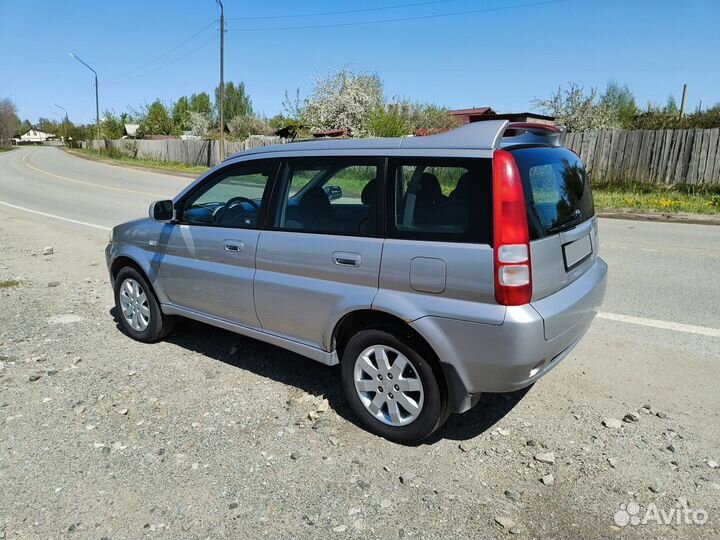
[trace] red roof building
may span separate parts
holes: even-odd
[[[508,120],[511,122],[522,122],[537,123],[547,125],[554,125],[554,117],[527,112],[499,114],[489,107],[476,108],[452,110],[448,113],[464,124],[487,120]]]

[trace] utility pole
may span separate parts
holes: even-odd
[[[96,108],[96,117],[97,135],[97,139],[100,140],[100,133],[99,110],[98,83],[97,72],[91,67],[76,55],[72,51],[69,55],[80,62],[94,73],[95,86]]]
[[[687,89],[687,84],[686,82],[683,86],[683,90],[682,95],[680,109],[679,114],[679,118],[682,119],[684,112],[686,103]]]
[[[221,9],[220,20],[220,74],[219,107],[219,128],[220,132],[219,137],[219,161],[223,161],[225,156],[224,137],[224,94],[225,90],[224,85],[224,8],[222,0],[216,0]]]
[[[54,106],[64,111],[65,115],[64,120],[64,135],[65,141],[67,141],[68,135],[68,115],[67,110],[63,107],[57,104],[54,104]],[[64,143],[67,145],[67,142]]]

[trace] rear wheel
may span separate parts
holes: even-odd
[[[363,426],[370,431],[390,440],[406,444],[418,442],[435,431],[447,418],[447,397],[441,385],[441,378],[430,361],[411,345],[392,333],[381,330],[365,330],[356,334],[348,343],[343,352],[341,365],[343,388],[351,407]]]
[[[124,267],[118,273],[114,281],[115,303],[121,325],[124,331],[132,338],[142,342],[153,342],[161,339],[169,334],[174,325],[173,319],[163,314],[156,297],[152,289],[142,274],[132,267]]]

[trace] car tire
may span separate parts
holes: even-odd
[[[162,313],[156,295],[144,276],[139,271],[132,267],[127,266],[120,269],[114,280],[114,296],[118,319],[124,332],[137,341],[148,343],[157,341],[167,336],[173,330],[175,319]]]
[[[367,430],[391,441],[403,444],[414,444],[429,436],[443,424],[449,415],[448,398],[441,372],[432,352],[400,336],[400,332],[377,329],[367,329],[359,332],[350,339],[342,352],[341,371],[343,389],[350,406],[362,426]]]

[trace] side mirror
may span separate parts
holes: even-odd
[[[343,194],[341,186],[325,186],[324,189],[330,201],[336,200],[342,198]]]
[[[174,220],[174,208],[172,200],[164,200],[152,202],[149,208],[149,215],[151,219],[161,222],[168,222]]]

